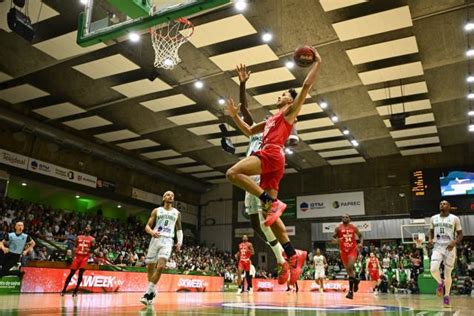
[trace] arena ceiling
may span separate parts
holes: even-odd
[[[125,42],[82,48],[75,43],[78,14],[82,8],[79,1],[44,0],[40,11],[40,0],[30,0],[29,12],[36,29],[36,38],[31,44],[7,29],[5,16],[10,6],[10,0],[0,2],[0,38],[2,45],[0,52],[0,102],[3,113],[10,112],[93,142],[116,152],[186,177],[190,176],[199,183],[223,183],[226,169],[243,155],[248,142],[225,116],[217,99],[228,96],[238,98],[238,85],[234,68],[237,63],[246,63],[253,74],[247,88],[250,107],[255,117],[262,120],[272,109],[276,98],[284,89],[301,86],[306,72],[300,68],[287,69],[285,65],[297,45],[310,43],[319,50],[324,62],[316,86],[307,98],[297,125],[301,142],[288,157],[287,174],[321,166],[364,162],[372,158],[394,155],[414,155],[441,152],[445,146],[473,142],[468,130],[469,123],[466,78],[468,65],[465,55],[467,41],[463,27],[466,21],[467,7],[464,0],[367,0],[268,0],[250,1],[246,12],[237,12],[233,5],[193,19],[196,28],[191,43],[185,44],[179,52],[183,62],[172,71],[159,70],[154,81],[149,80],[153,67],[154,53],[148,36],[143,35],[140,43]],[[218,123],[228,122],[239,155],[231,155],[221,150]],[[390,125],[389,113],[409,112],[406,128],[394,130]],[[267,44],[262,41],[261,34],[267,31],[273,33],[273,40]],[[193,83],[202,79],[205,88],[196,90]],[[323,99],[330,107],[324,111],[319,105]],[[335,123],[329,118],[335,113],[340,120]],[[358,148],[351,145],[352,138],[359,142]],[[349,137],[341,133],[346,127],[350,132]]]

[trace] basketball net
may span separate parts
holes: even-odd
[[[193,35],[194,29],[193,24],[185,18],[179,18],[169,22],[167,22],[163,25],[154,26],[150,28],[152,45],[155,52],[155,58],[154,65],[156,68],[173,69],[181,60],[178,54],[178,51],[181,46],[188,41],[189,37]],[[151,7],[150,14],[151,15],[155,13],[155,7]]]

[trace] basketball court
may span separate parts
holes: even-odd
[[[173,315],[177,314],[208,315],[379,315],[472,315],[472,299],[463,297],[453,297],[451,309],[443,308],[440,299],[431,295],[387,295],[357,294],[353,301],[346,300],[343,293],[297,293],[273,292],[235,295],[235,293],[159,293],[153,306],[147,307],[138,302],[141,294],[135,293],[81,295],[74,299],[70,296],[62,297],[56,294],[47,294],[39,295],[29,294],[2,296],[0,302],[0,315],[139,315]]]

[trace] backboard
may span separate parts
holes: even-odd
[[[113,40],[119,40],[132,32],[142,33],[147,31],[151,27],[183,17],[191,17],[203,14],[229,4],[233,0],[86,0],[84,6],[84,10],[79,17],[77,42],[80,46],[85,47],[93,45],[102,42],[106,43]],[[151,7],[155,7],[154,13],[151,13]]]
[[[403,244],[416,244],[416,240],[421,240],[421,244],[426,244],[428,241],[430,230],[430,224],[424,224],[418,223],[420,224],[411,224],[401,225],[401,235]]]

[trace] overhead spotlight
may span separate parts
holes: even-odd
[[[80,195],[76,195],[75,198],[78,199],[80,198]]]
[[[27,183],[26,182],[22,182],[21,185],[22,186],[27,186]]]
[[[468,116],[474,116],[474,110],[470,110],[468,113]]]
[[[129,35],[129,40],[133,42],[138,42],[140,39],[140,35],[134,32],[131,32]]]
[[[22,8],[26,5],[25,4],[26,0],[13,0],[14,5],[19,7]],[[0,2],[2,2],[1,0]]]
[[[357,140],[353,139],[352,141],[351,139],[351,142],[354,147],[358,147],[359,146],[359,142],[358,144]]]
[[[322,109],[326,109],[328,107],[328,103],[324,101],[320,102],[319,104]]]
[[[466,80],[468,83],[473,83],[474,81],[474,76],[472,75],[468,75],[468,78],[467,76]]]
[[[235,4],[235,8],[239,11],[241,12],[245,10],[247,7],[247,2],[243,0],[237,0]]]
[[[285,150],[286,154],[291,155],[294,153],[292,149],[288,148],[285,148]]]
[[[469,127],[469,132],[474,132],[474,124],[470,124]]]
[[[226,99],[220,98],[219,97],[218,102],[220,105],[224,105],[226,101],[224,100]]]
[[[470,57],[474,56],[474,49],[469,48],[466,52],[466,56],[469,57]]]
[[[270,42],[272,40],[273,36],[271,33],[267,32],[265,32],[262,36],[262,40],[265,42]]]
[[[467,96],[468,99],[474,99],[474,93],[473,92],[469,92],[469,94]]]
[[[335,114],[331,116],[332,123],[333,122],[338,122],[339,121],[339,117],[338,119],[337,114],[336,116]]]
[[[119,204],[118,203],[117,208],[121,208],[123,207]]]
[[[9,28],[14,32],[30,42],[34,39],[35,35],[35,31],[32,25],[30,18],[22,12],[18,10],[13,6],[9,11],[7,15],[7,23]]]
[[[169,67],[174,65],[173,59],[169,57],[167,58],[163,61],[163,63],[165,66],[169,66]]]
[[[195,88],[200,89],[202,89],[204,85],[204,83],[200,80],[196,81],[194,84]]]
[[[293,69],[295,65],[296,64],[292,61],[287,61],[285,64],[285,66],[289,69]]]
[[[464,27],[465,31],[469,31],[467,32],[474,30],[474,23],[469,21],[469,22],[466,23]]]
[[[349,135],[350,133],[348,129],[344,129],[343,132],[344,135]]]

